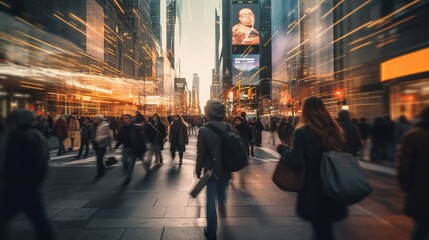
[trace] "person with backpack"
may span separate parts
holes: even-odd
[[[428,176],[429,165],[429,106],[427,106],[420,111],[420,121],[402,137],[397,155],[398,169],[398,179],[401,189],[405,194],[404,213],[413,219],[415,223],[412,239],[415,240],[424,240],[428,238],[429,232],[429,193],[427,190],[427,184],[429,181],[429,174]]]
[[[185,144],[186,145],[187,145],[189,141],[189,140],[186,123],[184,122],[182,117],[178,114],[174,114],[173,121],[171,125],[170,124],[169,138],[170,144],[171,142],[170,149],[171,153],[172,161],[174,161],[176,151],[179,151],[179,165],[180,167],[183,163],[183,154],[186,150]]]
[[[33,112],[23,109],[19,109],[10,113],[7,118],[7,132],[0,140],[0,239],[5,239],[6,224],[10,221],[20,212],[24,213],[34,225],[35,229],[36,239],[41,240],[50,240],[54,239],[53,231],[47,215],[43,199],[42,185],[46,178],[48,170],[49,152],[47,140],[38,130],[34,129],[36,122],[36,118]]]
[[[238,116],[236,116],[233,120],[233,128],[241,137],[244,143],[246,144],[247,152],[250,156],[249,146],[250,148],[250,143],[253,137],[253,134],[248,124],[246,124],[248,123],[243,121],[242,117]]]
[[[231,173],[225,170],[222,157],[222,137],[207,126],[210,125],[224,132],[230,127],[224,122],[226,110],[224,105],[220,101],[214,100],[208,100],[205,107],[205,111],[208,122],[198,130],[196,175],[199,179],[201,177],[202,171],[206,172],[209,170],[213,170],[214,176],[209,181],[207,185],[207,192],[206,213],[207,227],[204,228],[204,234],[208,240],[216,239],[217,225],[217,221],[216,200],[217,200],[219,212],[221,216],[226,216],[226,209],[225,205],[226,201],[226,188],[231,177]]]
[[[50,137],[50,131],[49,126],[47,122],[44,117],[40,116],[37,117],[37,122],[35,128],[37,130],[47,139],[51,138]]]
[[[331,116],[322,100],[316,97],[308,97],[304,102],[300,121],[294,133],[292,148],[283,151],[282,155],[287,165],[294,169],[304,171],[303,181],[303,185],[298,193],[297,202],[296,206],[298,215],[311,223],[314,239],[321,240],[330,240],[334,239],[333,228],[333,222],[342,220],[348,216],[348,212],[347,205],[331,198],[323,191],[321,181],[321,162],[323,152],[330,151],[337,151],[342,152],[345,147],[345,141],[343,133],[341,129]]]

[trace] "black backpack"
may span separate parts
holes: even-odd
[[[241,138],[241,137],[231,132],[230,128],[228,127],[227,131],[223,131],[218,128],[212,124],[206,124],[205,126],[220,136],[221,140],[221,156],[223,163],[224,169],[229,172],[236,172],[248,165],[248,147]]]

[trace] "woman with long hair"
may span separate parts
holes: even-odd
[[[300,121],[294,133],[294,138],[292,148],[282,152],[287,164],[292,167],[297,169],[304,168],[305,174],[302,189],[298,194],[296,207],[298,215],[312,224],[313,233],[316,240],[329,240],[334,239],[333,228],[333,222],[339,221],[347,217],[348,213],[347,206],[331,199],[321,191],[321,177],[320,173],[321,157],[323,152],[332,150],[341,151],[345,148],[345,142],[342,130],[333,119],[320,98],[314,97],[308,97],[304,102]]]
[[[175,114],[173,118],[173,121],[170,126],[169,139],[169,140],[171,144],[170,150],[171,150],[172,161],[174,161],[176,151],[179,151],[179,165],[180,167],[183,163],[183,154],[186,150],[185,145],[187,145],[189,140],[188,135],[186,122],[183,119],[181,115],[177,114]]]

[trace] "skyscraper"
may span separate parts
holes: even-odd
[[[166,49],[167,55],[173,69],[175,68],[175,35],[176,15],[176,0],[167,0],[166,29],[166,42],[167,44]]]
[[[200,79],[197,73],[194,73],[193,76],[193,88],[195,88],[195,105],[198,106],[199,106],[199,98],[200,94],[198,93],[200,93],[199,84]]]
[[[160,19],[161,13],[160,4],[160,0],[151,0],[150,5],[151,16],[152,26],[152,30],[154,34],[160,45],[161,45],[162,42],[161,37],[161,24]]]

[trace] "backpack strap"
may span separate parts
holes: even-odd
[[[206,127],[213,131],[221,137],[223,136],[223,130],[222,132],[219,128],[212,124],[208,123],[209,124],[205,124]]]

